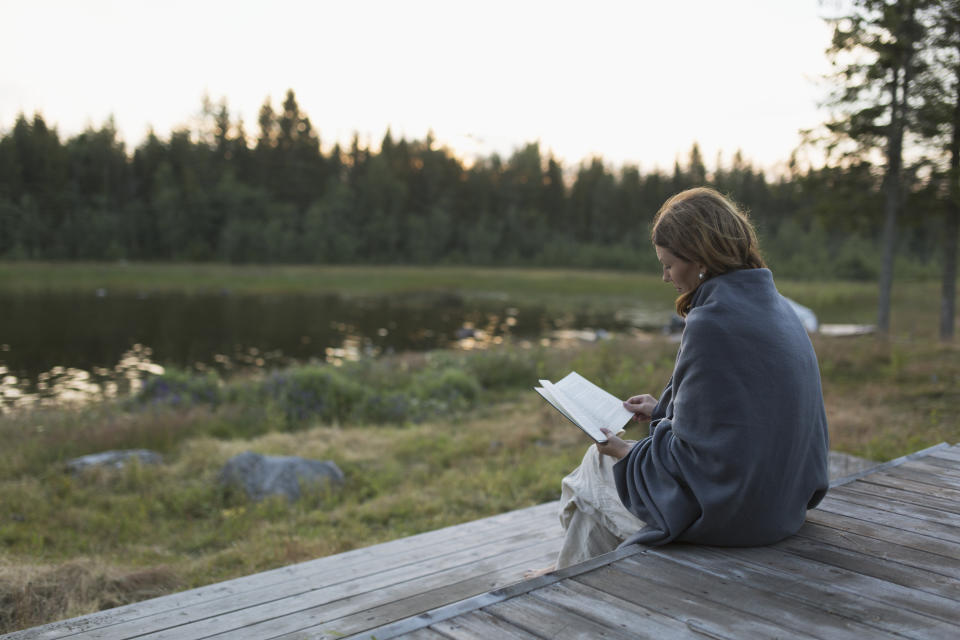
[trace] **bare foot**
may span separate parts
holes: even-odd
[[[530,569],[526,571],[523,575],[524,579],[528,580],[534,578],[542,576],[555,570],[557,566],[553,565],[549,565],[549,566],[538,569]]]

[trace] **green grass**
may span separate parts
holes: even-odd
[[[541,303],[560,312],[584,307],[600,311],[632,308],[671,309],[674,290],[661,282],[659,273],[515,268],[377,266],[253,266],[215,264],[0,262],[0,291],[16,292],[75,291],[171,292],[192,293],[229,291],[249,294],[334,293],[346,296],[393,295],[445,291],[471,298],[491,298]],[[877,285],[873,282],[835,281],[801,281],[776,278],[781,292],[815,311],[823,322],[868,324],[876,321]],[[903,280],[895,283],[893,294],[893,328],[894,334],[932,336],[936,330],[939,299],[939,282]]]

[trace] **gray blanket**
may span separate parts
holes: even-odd
[[[825,494],[828,484],[828,434],[817,361],[811,342],[793,310],[775,288],[770,270],[750,268],[715,277],[699,286],[688,315],[674,372],[653,414],[649,434],[613,467],[619,495],[625,506],[648,525],[625,542],[661,545],[675,540],[722,546],[751,546],[773,543],[796,532],[804,522],[806,510],[815,506]]]

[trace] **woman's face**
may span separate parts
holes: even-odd
[[[663,267],[663,281],[672,284],[680,294],[695,290],[701,281],[699,275],[703,270],[702,266],[678,257],[667,248],[655,245],[656,254]]]

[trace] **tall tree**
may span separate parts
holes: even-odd
[[[840,115],[827,125],[836,138],[852,140],[861,156],[881,149],[884,155],[882,260],[879,288],[877,319],[878,330],[885,333],[889,331],[894,259],[897,235],[897,219],[903,197],[903,150],[905,134],[914,127],[916,103],[913,84],[923,62],[917,51],[925,36],[919,15],[929,4],[930,0],[851,0],[849,15],[832,19],[833,39],[828,54],[836,70],[834,78],[837,84],[834,102]]]
[[[947,168],[943,175],[946,185],[942,190],[944,221],[942,232],[942,247],[943,255],[939,336],[944,341],[951,341],[954,336],[955,319],[958,240],[960,233],[960,0],[942,0],[934,4],[934,10],[928,18],[931,48],[929,71],[921,79],[921,89],[924,94],[923,122],[928,126],[926,132],[947,157]]]

